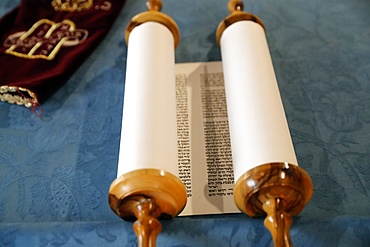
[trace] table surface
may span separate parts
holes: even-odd
[[[293,245],[298,246],[370,246],[370,1],[366,0],[279,0],[262,0],[258,1],[245,1],[246,10],[257,15],[264,21],[271,53],[299,164],[310,174],[314,185],[314,196],[305,209],[294,221],[291,231]],[[129,0],[108,36],[71,78],[43,105],[44,113],[40,118],[24,107],[0,102],[0,246],[136,246],[136,238],[131,229],[133,223],[121,221],[110,209],[107,200],[109,187],[116,175],[120,134],[127,47],[123,37],[126,25],[133,15],[145,10],[145,0]],[[158,246],[272,246],[270,233],[263,227],[263,218],[250,218],[241,214],[183,217],[163,222],[163,229],[157,241]],[[177,1],[163,0],[163,12],[173,17],[181,31],[181,40],[176,52],[176,62],[217,61],[221,60],[219,48],[215,40],[215,31],[219,22],[228,14],[226,7],[227,0],[200,0]],[[1,0],[0,5],[1,16],[19,4],[17,0]]]

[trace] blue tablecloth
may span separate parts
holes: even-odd
[[[259,16],[265,23],[270,48],[299,163],[312,177],[314,188],[313,198],[299,217],[295,218],[291,231],[293,245],[298,246],[370,246],[370,1],[366,0],[279,0],[261,0],[257,1],[245,1],[246,10]],[[115,178],[117,169],[127,47],[124,38],[125,27],[133,15],[145,10],[145,0],[129,0],[107,38],[61,89],[42,105],[44,113],[40,118],[24,107],[0,103],[0,246],[136,246],[136,237],[131,229],[132,223],[123,221],[113,214],[108,205],[107,197],[110,184]],[[241,214],[211,216],[183,217],[163,222],[163,230],[157,241],[158,246],[184,247],[189,246],[272,246],[270,233],[264,228],[262,218],[250,218]],[[227,0],[200,0],[177,1],[163,0],[163,11],[173,17],[181,29],[181,41],[176,53],[176,62],[216,61],[221,59],[219,48],[215,40],[215,31],[218,24],[228,13],[226,8]],[[20,3],[14,0],[1,0],[0,5],[0,16]]]

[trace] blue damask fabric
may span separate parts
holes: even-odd
[[[257,1],[245,1],[246,10],[259,16],[265,23],[269,45],[286,113],[300,166],[310,174],[314,187],[313,198],[300,215],[295,218],[291,231],[293,245],[298,246],[370,246],[370,2],[366,0],[308,0],[261,0]],[[145,0],[128,0],[125,7],[108,36],[93,54],[59,91],[43,104],[44,113],[40,118],[24,107],[0,102],[0,246],[136,246],[136,237],[131,229],[132,223],[123,221],[111,212],[107,200],[109,187],[116,175],[120,134],[126,57],[125,27],[133,15],[145,9]],[[201,246],[223,247],[254,246],[272,246],[271,235],[265,228],[261,218],[250,218],[241,214],[212,216],[183,217],[163,222],[163,229],[157,241],[158,246],[174,247]],[[215,31],[219,22],[228,14],[226,7],[227,0],[201,0],[175,1],[163,0],[163,11],[173,17],[181,29],[181,41],[176,51],[176,62],[217,61],[221,60],[219,48],[215,40]],[[17,5],[19,1],[1,0],[0,5],[1,16]]]

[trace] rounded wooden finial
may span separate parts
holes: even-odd
[[[146,6],[149,11],[151,10],[156,11],[161,11],[162,7],[162,3],[161,0],[150,0],[146,2]]]
[[[244,9],[244,3],[240,0],[230,0],[228,4],[228,9],[230,13],[233,13],[235,11],[243,11]]]

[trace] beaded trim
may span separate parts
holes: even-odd
[[[55,11],[64,11],[73,12],[77,11],[79,12],[84,11],[90,9],[93,4],[93,0],[53,0],[51,4],[53,7]]]
[[[36,94],[29,90],[21,87],[11,86],[0,86],[0,100],[4,102],[7,102],[12,104],[23,105],[28,108],[31,108],[35,107],[39,105],[39,103],[37,99]]]

